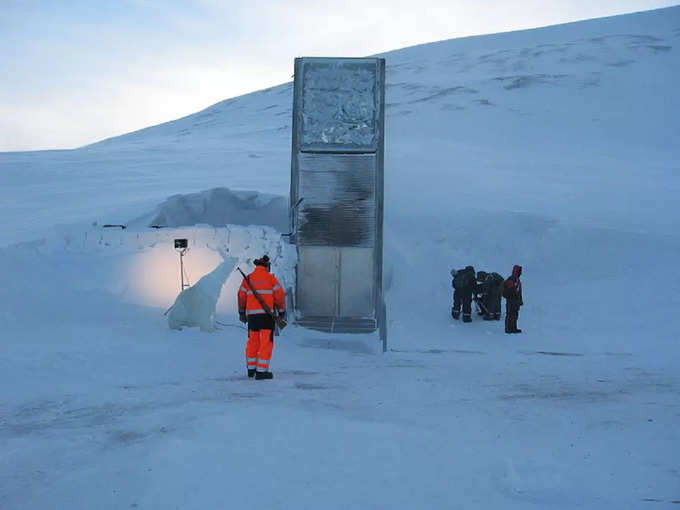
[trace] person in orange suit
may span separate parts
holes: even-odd
[[[270,310],[285,319],[285,292],[276,277],[270,273],[270,258],[265,254],[263,257],[254,261],[255,267],[254,271],[247,276],[249,281],[243,280],[238,292],[239,321],[248,324],[248,338],[246,346],[246,355],[247,375],[258,380],[274,378],[270,366],[274,343],[275,320],[265,310],[253,293],[253,288]]]

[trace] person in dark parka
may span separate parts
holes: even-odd
[[[504,278],[499,274],[495,272],[489,273],[480,270],[477,274],[477,284],[475,294],[479,295],[478,300],[480,310],[478,314],[483,315],[484,320],[500,320],[501,316],[501,299],[503,290]]]
[[[500,320],[501,316],[501,301],[504,283],[504,279],[500,274],[493,272],[488,274],[487,278],[488,284],[488,291],[486,303],[488,315],[488,320]]]
[[[482,316],[486,321],[489,314],[488,313],[489,281],[489,273],[482,271],[478,271],[476,274],[476,284],[473,295],[473,300],[478,304],[478,314]]]
[[[503,290],[503,295],[506,299],[506,308],[505,333],[521,333],[521,329],[518,329],[517,324],[520,307],[523,306],[522,289],[520,278],[522,271],[522,267],[518,265],[514,265],[511,276],[505,280]]]
[[[467,268],[452,272],[453,279],[452,284],[454,288],[454,300],[452,310],[452,317],[457,320],[459,318],[462,306],[463,318],[463,322],[471,322],[471,310],[472,296],[476,286],[475,277],[475,272],[473,266],[467,266]]]

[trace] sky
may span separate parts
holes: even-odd
[[[295,56],[366,56],[417,44],[472,35],[502,32],[677,5],[679,0],[479,0],[351,0],[332,2],[305,0],[268,1],[256,0],[221,1],[213,0],[177,1],[172,0],[64,1],[0,0],[0,151],[76,148],[106,138],[189,115],[219,101],[290,81]]]

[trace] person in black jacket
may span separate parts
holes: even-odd
[[[489,314],[489,319],[497,320],[501,320],[501,301],[504,283],[504,279],[500,274],[493,272],[487,276],[489,282],[488,286],[489,290],[487,302],[487,310]]]
[[[518,329],[517,324],[520,307],[523,306],[522,289],[520,278],[522,271],[522,267],[516,264],[513,268],[512,275],[504,281],[503,295],[506,299],[506,309],[505,332],[509,334],[514,333],[521,333],[523,330]]]
[[[471,310],[472,296],[476,286],[475,277],[475,272],[473,266],[467,266],[466,268],[456,271],[451,271],[453,278],[452,284],[454,289],[452,313],[452,317],[457,320],[459,318],[462,306],[463,318],[463,322],[471,322]]]
[[[489,314],[488,313],[489,281],[489,273],[482,271],[478,271],[476,274],[476,283],[473,295],[473,301],[477,302],[478,315],[481,315],[486,321]]]
[[[504,278],[499,274],[495,272],[489,273],[480,270],[477,274],[477,283],[475,291],[477,302],[479,306],[479,314],[483,316],[484,320],[500,320],[501,316],[501,299],[503,290]]]

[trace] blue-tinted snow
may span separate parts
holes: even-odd
[[[233,312],[235,278],[222,289],[231,301],[216,311],[225,328],[214,334],[169,330],[163,312],[176,296],[178,261],[170,242],[176,234],[193,240],[186,266],[193,281],[222,261],[215,247],[228,247],[245,260],[281,249],[279,270],[285,275],[289,258],[272,227],[188,227],[151,233],[138,226],[127,231],[101,230],[102,223],[122,223],[148,215],[169,197],[224,187],[286,196],[289,186],[291,84],[225,101],[194,115],[73,151],[0,154],[0,230],[3,244],[26,243],[0,251],[3,273],[0,288],[0,508],[236,508],[260,504],[273,508],[666,508],[679,499],[680,415],[678,234],[680,177],[679,7],[659,11],[522,32],[439,42],[387,53],[388,101],[385,186],[385,278],[391,352],[379,356],[375,339],[334,337],[290,327],[275,341],[273,381],[257,382],[244,378],[244,335]],[[515,262],[524,265],[525,303],[519,322],[525,333],[509,337],[496,322],[451,322],[449,268],[468,265],[507,274]],[[161,294],[136,292],[149,286]]]

